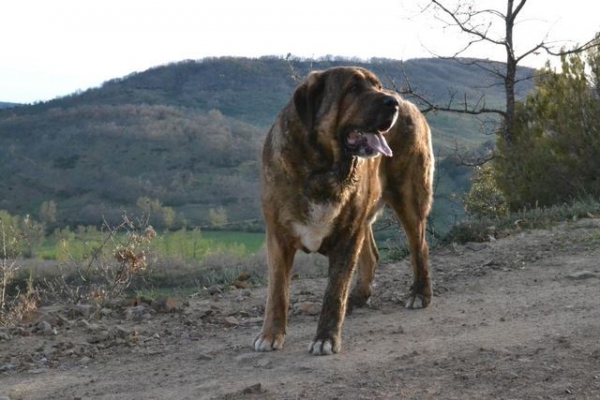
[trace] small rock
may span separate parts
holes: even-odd
[[[197,360],[202,361],[209,361],[213,359],[214,358],[209,355],[204,353],[202,353],[198,355]]]
[[[105,328],[98,324],[94,323],[89,323],[88,321],[84,320],[80,320],[77,324],[78,326],[83,328],[92,333],[100,331],[105,329]]]
[[[262,383],[258,383],[257,384],[247,387],[246,388],[242,390],[242,394],[259,394],[263,393]]]
[[[213,317],[215,316],[215,312],[212,310],[205,310],[200,317],[200,319],[204,322],[212,322]]]
[[[0,394],[0,400],[12,400],[7,396],[1,396]]]
[[[129,337],[130,335],[135,334],[135,331],[131,331],[119,325],[116,325],[110,329],[110,332],[111,336],[118,338],[124,339]]]
[[[91,362],[91,358],[84,356],[79,360],[79,364],[82,365],[87,365]]]
[[[248,318],[243,321],[244,324],[249,324],[247,325],[255,324],[259,324],[263,323],[264,319],[261,317],[251,317],[253,318]]]
[[[224,322],[225,327],[231,327],[238,326],[240,323],[238,319],[232,316],[228,316],[223,319],[223,324]]]
[[[47,369],[43,368],[39,368],[37,369],[33,369],[26,371],[30,374],[35,375],[41,374],[47,372]]]
[[[27,337],[31,336],[32,332],[30,331],[32,330],[26,329],[23,327],[18,327],[16,333],[18,335],[23,337]]]
[[[43,352],[44,356],[48,359],[53,357],[54,356],[58,353],[58,351],[57,349],[52,347],[47,347],[49,348],[45,348]]]
[[[76,316],[81,316],[85,318],[89,318],[93,312],[95,308],[91,305],[85,304],[78,304],[70,311]]]
[[[103,306],[107,308],[114,309],[118,309],[136,305],[138,304],[134,302],[129,299],[123,299],[115,298],[113,299],[107,300],[103,302]]]
[[[148,318],[146,317],[147,311],[147,306],[145,305],[137,305],[139,306],[128,307],[125,311],[125,319],[127,320],[140,321]]]
[[[74,323],[75,322],[71,320],[66,317],[65,315],[61,314],[56,314],[56,316],[59,322],[58,321],[58,326],[73,325]]]
[[[299,303],[298,302],[295,306],[295,310],[296,312],[305,314],[310,315],[318,315],[321,311],[321,305],[318,303],[311,302],[307,301]]]
[[[404,328],[401,326],[399,326],[395,328],[390,332],[393,334],[404,334],[405,332]]]
[[[267,358],[263,358],[258,360],[254,363],[254,367],[259,368],[269,369],[273,368],[273,364],[271,360]]]
[[[249,287],[249,283],[246,281],[237,280],[233,282],[233,286],[238,289],[246,289]]]
[[[478,252],[487,248],[488,246],[487,244],[474,242],[469,242],[465,244],[465,248],[473,251]]]
[[[57,326],[62,324],[62,320],[61,320],[55,316],[50,314],[41,314],[37,320],[38,324],[42,321],[46,321],[47,322],[51,325],[53,326]]]
[[[211,295],[220,294],[223,292],[221,287],[219,285],[215,285],[208,288],[208,293]]]
[[[55,327],[54,329],[51,324],[49,322],[45,321],[41,321],[37,326],[37,330],[47,336],[57,335],[57,331]]]
[[[153,301],[151,305],[153,309],[159,312],[164,312],[168,313],[173,312],[178,312],[182,311],[182,306],[181,302],[173,298],[169,297],[159,297]]]
[[[251,278],[251,274],[247,272],[243,271],[244,272],[241,272],[237,278],[238,281],[246,281],[250,279]]]
[[[249,365],[254,365],[257,361],[259,359],[263,357],[265,353],[257,352],[253,352],[255,351],[247,353],[241,354],[240,355],[236,357],[236,361],[242,366]]]
[[[566,276],[568,278],[566,279],[577,280],[583,280],[593,278],[600,278],[600,275],[590,271],[584,270],[580,271],[576,271],[572,272]]]
[[[42,313],[38,310],[32,310],[34,311],[29,311],[24,313],[21,317],[21,322],[27,324],[33,324],[37,322],[42,315]]]
[[[2,330],[0,330],[0,341],[4,340],[7,341],[11,339],[11,335],[9,333]]]
[[[13,364],[9,363],[5,364],[0,365],[0,372],[12,371],[16,368],[15,367]]]
[[[104,317],[107,317],[111,315],[113,312],[114,311],[109,308],[103,308],[100,310],[100,314]]]
[[[100,332],[98,332],[93,335],[87,339],[88,343],[93,344],[97,344],[102,343],[108,340],[110,336],[108,332],[104,331]]]

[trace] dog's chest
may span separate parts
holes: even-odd
[[[307,217],[304,223],[294,222],[292,225],[294,232],[304,247],[311,252],[315,252],[319,250],[324,239],[330,234],[335,220],[340,212],[340,208],[330,203],[309,203]]]

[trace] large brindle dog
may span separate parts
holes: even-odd
[[[262,330],[253,341],[256,352],[282,349],[286,333],[290,279],[294,256],[297,250],[321,253],[329,258],[328,284],[325,293],[316,335],[308,350],[315,355],[326,355],[339,352],[341,348],[341,329],[347,308],[363,306],[371,295],[374,271],[379,258],[371,227],[380,209],[387,204],[395,211],[403,226],[409,242],[414,279],[406,304],[407,308],[428,307],[432,294],[426,238],[426,221],[432,202],[432,180],[434,165],[429,128],[423,116],[414,105],[402,99],[395,93],[384,89],[376,76],[364,68],[346,67],[311,73],[297,89],[288,105],[283,109],[267,136],[263,151],[262,182],[262,205],[266,223],[266,241],[269,269],[269,291]],[[355,286],[349,295],[349,289],[356,265],[359,272]]]

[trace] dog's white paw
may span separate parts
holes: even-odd
[[[428,299],[424,296],[420,294],[412,294],[406,299],[405,304],[405,308],[410,309],[418,309],[425,308],[429,305],[430,301],[430,299]]]
[[[313,355],[332,355],[339,351],[339,346],[334,346],[331,340],[318,340],[311,343],[308,348],[309,353]]]
[[[266,352],[268,351],[281,350],[283,347],[285,335],[277,335],[263,334],[261,333],[255,337],[253,344],[254,350],[258,352]]]

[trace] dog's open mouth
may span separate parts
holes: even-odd
[[[345,138],[346,147],[355,155],[362,157],[375,157],[381,155],[392,157],[393,153],[386,140],[384,134],[389,131],[395,122],[395,118],[386,122],[376,129],[351,129],[347,134]]]

